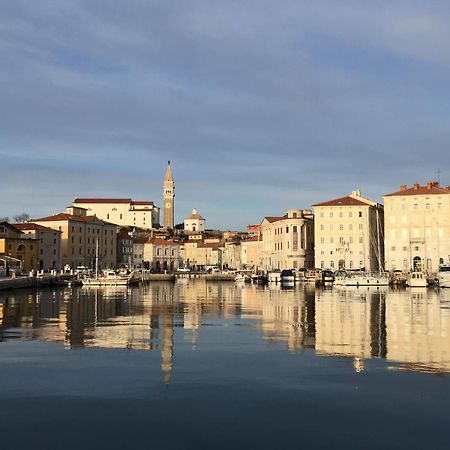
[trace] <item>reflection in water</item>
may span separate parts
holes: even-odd
[[[173,364],[173,354],[176,343],[174,332],[176,328],[183,329],[183,340],[195,347],[199,341],[202,327],[212,324],[222,325],[232,320],[232,325],[243,325],[257,329],[267,343],[287,345],[288,350],[315,349],[317,355],[352,357],[354,370],[358,372],[364,371],[364,362],[371,358],[381,358],[401,364],[402,369],[450,373],[450,292],[439,292],[431,289],[417,290],[362,289],[356,288],[320,290],[307,286],[289,290],[237,285],[233,283],[212,283],[182,280],[174,284],[161,282],[138,288],[67,289],[42,291],[38,293],[17,292],[0,295],[0,341],[16,338],[34,340],[62,342],[67,348],[82,347],[93,347],[160,351],[163,378],[166,383],[170,381]]]

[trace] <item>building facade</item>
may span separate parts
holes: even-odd
[[[41,225],[61,231],[61,263],[63,267],[69,266],[73,269],[80,266],[94,268],[95,264],[97,244],[98,244],[98,266],[100,269],[117,267],[117,238],[118,226],[100,219],[96,216],[86,215],[85,208],[68,207],[66,212],[33,220],[32,222]]]
[[[384,196],[385,208],[385,235],[386,269],[391,270],[400,270],[407,272],[414,270],[420,270],[431,274],[437,272],[439,264],[450,263],[450,187],[443,188],[436,182],[430,182],[426,185],[415,184],[409,188],[405,185],[400,186],[400,190]]]
[[[26,272],[37,269],[38,252],[37,251],[37,240],[33,238],[27,238],[21,230],[5,221],[0,221],[0,267],[4,268],[7,272],[10,270],[17,269]]]
[[[144,244],[143,263],[145,268],[158,272],[172,272],[177,270],[180,265],[180,243],[175,241],[158,237],[152,237]]]
[[[191,214],[184,219],[184,230],[188,232],[199,232],[201,233],[205,231],[205,220],[202,216],[198,214],[196,209],[194,207]]]
[[[241,260],[242,268],[247,269],[257,270],[263,267],[263,243],[262,239],[258,236],[254,237],[251,237],[241,242]]]
[[[305,210],[290,210],[283,216],[266,216],[261,223],[261,230],[263,246],[262,255],[262,265],[264,270],[279,269],[308,269],[314,267],[314,217],[311,211]]]
[[[96,215],[99,219],[109,221],[123,227],[127,226],[148,229],[159,228],[159,208],[155,206],[153,202],[149,201],[135,201],[129,198],[76,198],[73,203],[73,207],[84,208],[87,210],[86,215]]]
[[[373,272],[383,269],[384,256],[383,233],[384,221],[383,206],[377,203],[362,197],[360,191],[355,191],[347,196],[314,205],[315,225],[315,264],[317,268],[340,269],[362,269]]]
[[[183,262],[184,266],[196,271],[201,271],[206,270],[207,267],[216,266],[220,268],[224,265],[224,248],[222,243],[218,242],[188,241],[183,244],[182,251]]]
[[[61,231],[33,223],[24,223],[20,224],[14,224],[14,226],[22,231],[23,235],[23,239],[35,239],[37,250],[37,256],[36,269],[41,270],[62,269],[61,250]]]
[[[175,190],[175,186],[172,174],[170,162],[169,160],[165,176],[163,188],[163,212],[164,210],[163,219],[163,224],[164,228],[170,229],[174,228],[174,208]]]
[[[133,251],[134,251],[133,238],[130,233],[124,231],[120,231],[117,235],[117,263],[119,267],[124,267],[133,268],[134,264]]]

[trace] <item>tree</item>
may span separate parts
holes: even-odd
[[[22,213],[20,214],[16,214],[18,215],[14,216],[14,221],[17,223],[22,223],[27,221],[30,219],[30,215],[27,213]]]
[[[0,222],[8,222],[10,221],[9,217],[5,216],[6,217],[0,217]]]

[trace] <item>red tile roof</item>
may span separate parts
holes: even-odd
[[[53,221],[56,222],[60,221],[63,222],[67,221],[80,222],[100,222],[107,225],[119,226],[115,224],[99,219],[96,215],[87,216],[83,216],[73,215],[65,213],[59,213],[57,214],[32,220],[32,222],[44,222],[48,221],[49,222]]]
[[[340,198],[313,205],[314,207],[321,206],[371,206],[367,202],[360,200],[351,196],[345,196]]]
[[[73,203],[132,203],[132,199],[130,198],[76,198]]]
[[[131,201],[132,205],[154,205],[154,202],[148,201]]]
[[[150,241],[149,240],[148,238],[144,238],[136,237],[137,238],[133,238],[133,243],[138,244],[144,244]]]
[[[435,195],[450,194],[450,187],[445,188],[441,188],[437,182],[430,182],[423,186],[417,183],[413,185],[413,186],[409,188],[405,185],[400,186],[400,190],[389,194],[386,194],[385,197],[392,196],[430,195]]]
[[[155,245],[162,245],[175,246],[179,246],[180,244],[181,243],[170,240],[162,239],[164,238],[152,237],[148,242]]]
[[[21,230],[25,230],[46,231],[57,232],[62,232],[59,230],[57,230],[49,227],[45,227],[45,226],[30,222],[26,223],[22,223],[14,224],[14,228],[15,227]]]
[[[265,216],[263,220],[265,219],[266,220],[271,223],[281,220],[287,216]]]
[[[13,225],[6,221],[0,221],[0,225],[10,228],[11,230],[22,234],[22,231],[15,225]]]

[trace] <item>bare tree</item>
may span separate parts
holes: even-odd
[[[30,215],[27,213],[22,213],[20,214],[16,214],[18,215],[14,216],[14,221],[17,223],[22,223],[27,221],[30,219]]]
[[[0,217],[0,222],[5,221],[3,222],[8,222],[10,221],[9,217],[5,216],[6,217]]]

